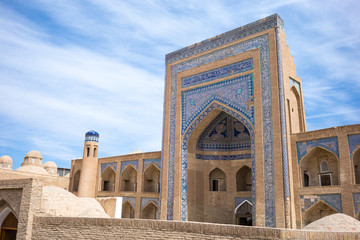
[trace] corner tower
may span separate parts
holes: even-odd
[[[78,197],[95,197],[96,185],[96,176],[98,161],[98,151],[99,133],[93,130],[90,130],[85,135],[85,141],[83,155],[81,171],[80,179],[79,184]]]

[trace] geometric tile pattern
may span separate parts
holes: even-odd
[[[248,59],[243,61],[231,64],[224,67],[218,68],[205,72],[187,77],[182,79],[182,88],[210,81],[228,76],[239,73],[254,69],[253,68],[253,61],[252,59]]]
[[[358,214],[360,206],[360,193],[353,193],[353,200],[355,215]]]
[[[109,163],[101,163],[101,175],[103,172],[106,168],[106,167],[110,166],[116,173],[117,168],[117,164],[116,162],[113,162]]]
[[[123,197],[123,199],[122,203],[123,203],[127,201],[129,201],[129,203],[133,206],[134,210],[136,206],[136,197]]]
[[[350,155],[352,156],[353,153],[356,148],[360,146],[360,134],[356,134],[358,135],[349,135],[348,138],[349,145]]]
[[[122,161],[121,164],[121,175],[123,171],[128,165],[132,165],[138,172],[138,160],[133,160],[129,161]]]
[[[143,162],[143,172],[144,172],[146,168],[152,164],[156,165],[160,170],[161,168],[161,159],[144,159]]]
[[[196,154],[196,159],[205,160],[236,160],[247,159],[251,159],[251,154],[232,155],[206,155]]]
[[[209,104],[215,100],[225,104],[238,111],[248,118],[250,122],[254,123],[254,115],[253,108],[248,105],[253,99],[253,77],[252,73],[247,75],[241,76],[231,79],[200,87],[182,92],[182,135],[194,119],[194,118],[200,114]]]
[[[293,86],[297,89],[299,95],[301,95],[300,87],[300,83],[298,81],[294,80],[291,78],[289,78],[290,88]]]
[[[332,137],[330,138],[326,138],[314,140],[307,141],[301,142],[297,142],[297,150],[298,162],[309,152],[315,147],[322,147],[332,152],[338,156],[339,158],[338,147],[338,142],[337,137]]]
[[[141,200],[141,212],[145,206],[150,202],[153,202],[158,209],[156,219],[160,219],[160,206],[161,206],[160,202],[158,198],[146,198],[142,197]]]
[[[197,149],[203,151],[214,151],[245,150],[250,149],[251,145],[249,132],[245,126],[240,122],[236,119],[226,113],[222,112],[207,126],[199,138],[197,145]]]
[[[324,201],[325,202],[335,209],[340,213],[342,213],[342,207],[341,194],[321,194],[317,195],[312,195],[311,197],[301,196],[299,197],[304,200],[304,204],[302,208],[302,212],[304,212],[320,200]]]
[[[170,126],[169,131],[168,182],[167,205],[167,220],[173,220],[174,182],[175,136],[176,122],[177,82],[178,84],[177,75],[181,72],[199,66],[242,53],[249,50],[258,49],[260,54],[260,75],[262,90],[261,88],[263,127],[264,170],[265,204],[265,226],[272,227],[276,226],[275,217],[274,182],[273,150],[272,115],[271,86],[270,75],[269,46],[268,35],[266,34],[214,51],[208,53],[192,59],[180,62],[171,66],[170,71],[165,73],[166,78],[170,78],[168,89],[171,87],[170,102],[165,103],[170,105]],[[265,30],[276,27],[283,28],[283,20],[276,14],[256,22],[255,22],[233,30],[223,34],[215,38],[206,40],[193,46],[182,49],[166,55],[166,64],[172,63],[179,60],[192,56],[235,41]],[[253,200],[255,203],[255,193],[253,190]],[[181,207],[182,215],[184,212],[184,206]],[[163,137],[163,145],[165,143]]]

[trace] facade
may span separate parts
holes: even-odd
[[[121,209],[121,218],[148,218],[261,226],[283,228],[301,228],[321,218],[338,212],[359,219],[360,199],[360,125],[343,126],[307,132],[303,98],[302,81],[298,76],[285,37],[283,20],[276,14],[166,55],[166,65],[162,152],[138,153],[97,159],[99,133],[87,132],[83,159],[72,160],[70,179],[70,190],[79,196],[98,198],[110,216],[117,217],[117,209]]]

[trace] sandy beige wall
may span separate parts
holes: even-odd
[[[213,224],[190,222],[160,221],[135,219],[109,219],[81,218],[39,217],[34,217],[32,239],[48,239],[49,235],[53,239],[360,239],[360,233],[335,233],[277,229],[271,228],[249,227],[230,225]]]

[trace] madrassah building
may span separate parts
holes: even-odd
[[[173,220],[187,222],[202,222],[257,226],[273,228],[303,228],[315,221],[336,213],[341,213],[360,220],[360,124],[336,127],[308,132],[306,128],[302,82],[296,73],[296,69],[285,38],[283,20],[276,14],[165,55],[166,65],[164,104],[162,150],[157,152],[136,152],[126,155],[97,158],[100,150],[99,133],[93,130],[86,133],[82,159],[71,160],[69,191],[81,198],[95,198],[111,218],[123,218]],[[45,226],[46,221],[55,222],[60,220],[43,220],[35,218]],[[34,225],[33,232],[37,237],[39,228]]]

